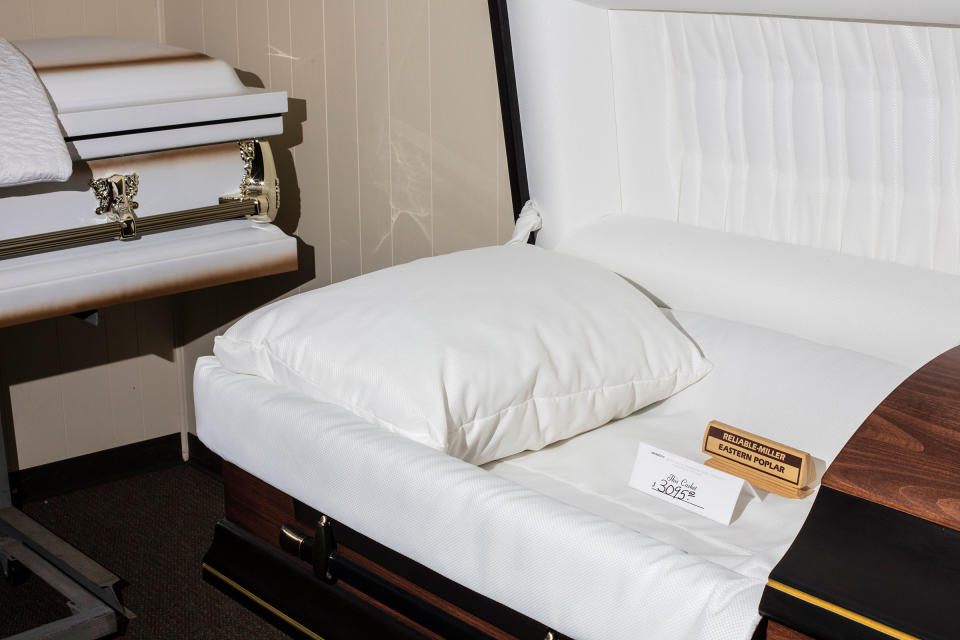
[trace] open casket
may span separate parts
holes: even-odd
[[[209,357],[198,362],[195,388],[199,437],[225,460],[227,515],[204,562],[205,577],[292,630],[309,637],[358,637],[378,631],[401,637],[552,638],[951,638],[960,630],[950,609],[960,589],[960,364],[960,328],[960,120],[959,9],[947,1],[901,4],[516,0],[490,3],[516,209],[531,196],[543,219],[536,245],[602,265],[632,281],[662,307],[713,363],[713,370],[698,383],[634,414],[582,434],[476,467],[411,441],[343,407]],[[749,501],[729,527],[678,510],[626,486],[640,442],[696,458],[707,421],[720,419],[808,451],[819,460],[817,495],[797,501],[769,494]],[[275,305],[274,320],[298,303]]]
[[[279,195],[270,145],[258,139],[280,134],[286,106],[286,93],[246,88],[226,62],[176,47],[114,38],[86,37],[14,42],[34,67],[52,103],[74,163],[72,177],[65,183],[48,182],[0,189],[0,324],[6,325],[296,269],[296,241],[271,224],[278,211]]]

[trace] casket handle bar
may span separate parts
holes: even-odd
[[[313,538],[291,525],[282,526],[279,533],[279,545],[285,552],[313,565],[313,572],[316,577],[330,584],[341,580],[387,607],[420,625],[446,638],[462,638],[466,640],[491,640],[491,636],[443,610],[411,594],[363,566],[354,562],[339,551],[334,537],[333,522],[327,515],[321,515],[317,523],[316,534]],[[559,638],[552,632],[548,630],[546,640]]]
[[[276,216],[279,205],[279,186],[272,155],[268,143],[255,140],[239,142],[244,171],[239,192],[221,197],[216,205],[139,217],[135,214],[139,205],[134,199],[140,188],[139,176],[135,173],[98,178],[90,182],[93,192],[99,203],[95,213],[106,218],[105,223],[3,240],[0,240],[0,259],[111,240],[132,240],[146,234],[245,217],[256,222],[271,223]]]

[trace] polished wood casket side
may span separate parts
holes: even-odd
[[[960,531],[960,346],[936,358],[909,377],[882,402],[853,436],[827,471],[823,479],[823,485],[930,521]]]
[[[793,544],[772,572],[761,603],[761,613],[784,626],[824,640],[848,638],[944,639],[960,637],[960,619],[955,611],[960,593],[960,347],[947,351],[908,377],[874,410],[829,467],[808,518]]]

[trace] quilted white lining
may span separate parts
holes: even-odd
[[[43,86],[28,60],[9,42],[0,37],[0,187],[4,187],[50,181],[64,182],[72,174],[72,163],[57,120]]]

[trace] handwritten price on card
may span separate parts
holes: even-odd
[[[674,499],[682,501],[692,506],[703,509],[702,507],[691,500],[696,496],[697,485],[685,479],[678,479],[674,474],[670,474],[666,477],[652,483],[651,489]]]
[[[638,446],[637,458],[628,485],[657,499],[713,520],[725,526],[731,523],[734,510],[740,496],[744,483],[743,479],[705,466],[697,461],[640,442]]]

